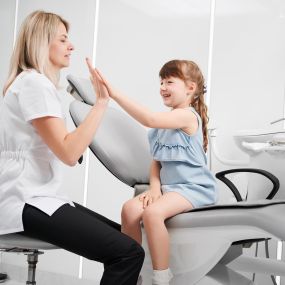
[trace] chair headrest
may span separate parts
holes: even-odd
[[[149,172],[151,159],[147,137],[147,130],[135,121],[135,120],[125,113],[119,110],[109,107],[108,107],[92,142],[89,147],[95,155],[110,172],[123,182],[132,187],[137,184],[149,184]],[[70,106],[70,114],[76,126],[78,126],[84,119],[92,107],[82,102],[74,100]]]
[[[67,89],[75,98],[76,99],[84,102],[90,105],[94,105],[94,104],[96,100],[95,91],[92,84],[90,80],[85,78],[79,78],[72,75],[67,75],[67,79],[70,85]]]

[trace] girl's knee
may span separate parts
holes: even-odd
[[[158,222],[164,222],[165,219],[163,214],[160,209],[157,208],[159,207],[154,207],[151,205],[144,210],[144,211],[142,215],[142,219],[144,224],[147,223],[154,223],[155,221]]]
[[[124,203],[123,208],[122,206],[121,216],[122,220],[126,221],[131,220],[137,220],[137,221],[141,220],[143,210],[141,205],[135,199],[131,199]]]

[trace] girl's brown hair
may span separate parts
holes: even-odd
[[[192,61],[184,60],[173,60],[164,64],[159,73],[160,78],[163,79],[173,76],[182,79],[186,84],[190,82],[194,82],[196,84],[196,88],[194,96],[193,96],[191,104],[200,116],[202,120],[203,142],[203,147],[205,152],[207,151],[208,141],[208,134],[207,127],[209,119],[207,113],[207,107],[205,103],[204,96],[205,91],[206,93],[205,82],[204,77],[200,69],[196,63]]]
[[[67,31],[69,30],[69,23],[59,16],[59,15],[38,10],[27,16],[20,29],[10,62],[10,68],[8,77],[3,90],[3,95],[5,94],[8,88],[19,74],[23,71],[30,69],[34,69],[44,74],[57,86],[59,74],[51,74],[49,66],[50,65],[49,58],[49,45],[56,35],[56,33],[60,23],[64,24]]]

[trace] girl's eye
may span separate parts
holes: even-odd
[[[168,84],[174,83],[171,81],[167,81]]]

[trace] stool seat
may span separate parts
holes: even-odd
[[[20,234],[15,233],[11,234],[0,235],[0,249],[20,248],[21,249],[36,249],[36,250],[40,249],[44,250],[51,249],[56,249],[60,247],[58,247],[49,243],[32,238],[27,237]]]

